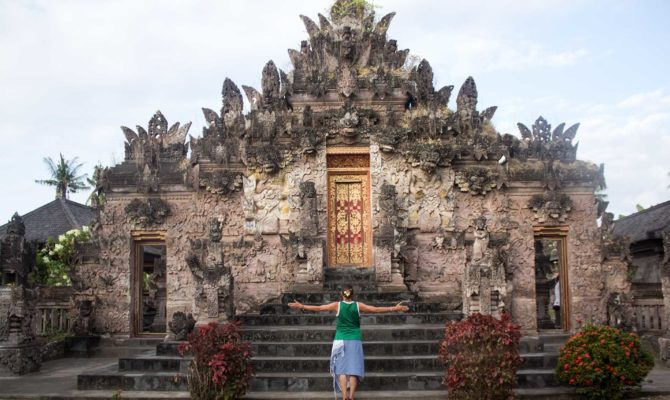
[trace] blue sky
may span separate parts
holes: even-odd
[[[33,180],[47,177],[42,157],[78,156],[89,173],[97,162],[108,166],[123,159],[123,136],[119,126],[145,125],[153,113],[159,108],[171,123],[192,121],[191,135],[199,136],[204,122],[200,107],[220,108],[220,90],[224,77],[259,88],[262,67],[270,59],[285,70],[291,69],[286,49],[299,47],[299,41],[308,37],[298,15],[304,14],[316,20],[318,12],[324,13],[332,1],[310,0],[258,0],[238,1],[218,0],[166,1],[0,0],[0,138],[4,152],[0,160],[0,218],[9,219],[13,212],[25,213],[53,199],[53,189],[35,184]],[[514,1],[378,0],[378,17],[392,11],[398,12],[388,33],[402,47],[432,62],[437,86],[462,83],[470,74],[476,79],[480,96],[480,110],[490,105],[500,106],[493,121],[499,131],[517,134],[516,122],[530,125],[541,114],[553,125],[580,122],[578,157],[606,165],[610,209],[616,214],[630,214],[638,203],[646,207],[669,199],[670,97],[669,57],[670,30],[664,20],[670,13],[670,1],[585,1],[571,0]],[[75,201],[84,201],[87,194],[71,196]]]

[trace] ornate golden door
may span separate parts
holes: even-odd
[[[329,227],[328,238],[328,265],[332,267],[342,267],[346,266],[359,267],[367,267],[371,265],[370,259],[371,245],[370,213],[368,157],[367,153],[363,162],[356,163],[358,167],[351,165],[352,158],[362,158],[361,155],[349,155],[345,158],[340,159],[329,156],[328,191],[328,223]]]

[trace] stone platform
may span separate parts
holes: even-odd
[[[275,304],[265,304],[260,313],[237,316],[243,325],[243,336],[252,342],[255,355],[253,361],[255,376],[251,384],[249,398],[285,398],[285,393],[293,393],[296,398],[329,398],[332,394],[333,382],[329,370],[329,356],[334,332],[335,318],[333,314],[318,314],[289,309],[287,303],[295,299],[307,304],[320,304],[339,300],[338,290],[345,283],[355,281],[356,299],[372,305],[393,305],[401,301],[409,301],[410,313],[368,314],[362,316],[366,368],[367,374],[360,386],[361,396],[370,396],[382,392],[393,398],[389,392],[405,393],[406,398],[429,398],[444,397],[445,392],[442,383],[444,369],[437,359],[440,340],[443,336],[445,323],[462,318],[461,313],[443,309],[442,304],[418,301],[414,294],[406,291],[392,293],[379,291],[373,275],[367,271],[326,270],[324,289],[318,291],[286,294]],[[180,357],[177,352],[178,342],[157,343],[155,352],[120,358],[117,363],[94,371],[88,371],[78,376],[78,389],[83,390],[172,391],[187,391],[186,373],[189,359]],[[537,389],[558,387],[553,372],[556,364],[559,346],[567,338],[563,333],[532,338],[524,338],[522,342],[523,365],[518,374],[520,389]]]

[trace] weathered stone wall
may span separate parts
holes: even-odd
[[[97,320],[101,331],[124,333],[130,332],[133,239],[156,230],[164,234],[167,248],[167,318],[177,311],[192,313],[200,321],[226,317],[217,313],[232,286],[235,312],[255,312],[284,293],[323,287],[323,268],[327,266],[329,154],[369,154],[372,256],[368,266],[374,268],[381,291],[413,291],[425,300],[442,302],[444,309],[471,311],[477,307],[509,311],[527,334],[537,333],[535,282],[534,240],[537,227],[562,227],[566,235],[572,327],[577,319],[602,320],[606,313],[603,295],[625,288],[618,263],[602,270],[595,190],[604,184],[602,167],[576,160],[575,134],[579,125],[552,127],[541,117],[529,128],[519,123],[521,138],[497,132],[491,122],[497,107],[477,110],[478,94],[474,79],[468,78],[458,91],[455,108],[448,108],[453,86],[434,88],[432,67],[426,60],[410,68],[404,66],[408,52],[385,36],[393,13],[374,23],[374,16],[342,6],[345,13],[320,18],[320,25],[303,16],[309,39],[289,53],[294,70],[287,74],[269,61],[262,70],[262,91],[242,85],[252,110],[244,114],[241,90],[229,79],[224,80],[221,112],[203,108],[206,123],[202,137],[186,139],[190,124],[168,126],[163,114],[156,113],[146,128],[122,128],[127,139],[125,162],[104,171],[98,190],[107,194],[95,234],[100,243],[100,269],[92,277],[102,319]],[[480,289],[485,301],[468,308]],[[500,294],[491,306],[487,290]],[[475,295],[464,299],[465,290]]]

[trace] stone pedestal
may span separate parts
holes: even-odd
[[[71,336],[65,338],[65,355],[69,357],[92,357],[100,342],[100,336],[94,335],[82,335],[80,336]]]
[[[660,360],[666,367],[670,367],[670,338],[659,338],[658,340]]]
[[[21,375],[39,370],[41,365],[42,359],[40,346],[35,342],[17,345],[0,345],[0,376],[6,376]]]

